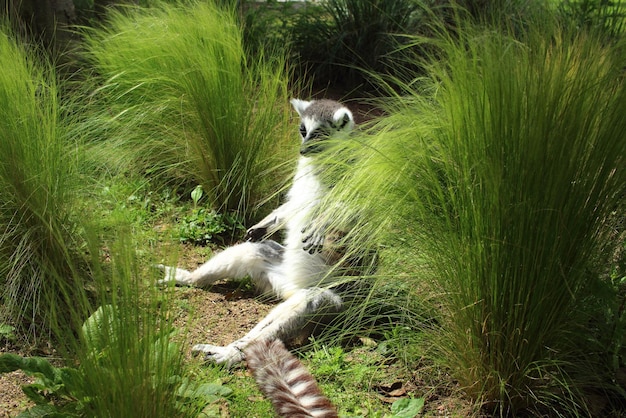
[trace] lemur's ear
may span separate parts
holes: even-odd
[[[348,129],[352,129],[354,125],[353,115],[347,108],[343,107],[338,109],[333,116],[333,118],[339,129],[343,129],[347,127]]]
[[[301,116],[304,111],[312,104],[312,101],[308,101],[297,99],[296,100],[295,98],[290,100],[290,102],[298,114]]]

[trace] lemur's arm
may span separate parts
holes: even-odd
[[[287,216],[289,208],[288,202],[287,202],[277,208],[259,222],[248,229],[244,237],[245,240],[255,242],[260,241],[278,231],[284,228],[286,216]]]

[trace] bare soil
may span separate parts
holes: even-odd
[[[21,386],[32,382],[33,379],[29,378],[20,371],[17,371],[0,375],[0,418],[7,418],[14,417],[28,407],[33,405],[27,398],[21,390]]]
[[[176,302],[173,310],[177,317],[174,322],[177,328],[187,328],[185,335],[188,341],[187,352],[193,344],[204,343],[219,345],[226,345],[244,335],[262,319],[269,311],[273,307],[273,303],[264,303],[257,299],[252,291],[239,289],[236,283],[218,283],[208,290],[193,288],[176,288]]]

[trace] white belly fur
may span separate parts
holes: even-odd
[[[293,184],[287,195],[287,200],[290,212],[286,222],[285,249],[283,261],[276,272],[272,284],[276,292],[285,299],[299,289],[307,288],[319,285],[330,269],[319,253],[311,254],[303,250],[303,229],[309,227],[312,212],[323,195],[323,188],[313,170],[310,158],[306,157],[300,157]]]

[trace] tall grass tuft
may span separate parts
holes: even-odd
[[[150,178],[172,184],[183,184],[190,190],[198,184],[202,185],[216,208],[240,211],[249,218],[262,199],[273,192],[286,176],[278,167],[293,151],[287,142],[292,138],[289,121],[286,64],[281,57],[267,56],[248,61],[242,43],[242,36],[233,9],[218,7],[213,1],[188,5],[162,5],[148,9],[130,9],[111,13],[106,27],[90,32],[87,37],[88,55],[104,83],[95,94],[106,112],[103,116],[110,125],[106,146],[113,152],[117,152],[123,168],[142,172]]]
[[[505,416],[525,410],[563,414],[588,413],[584,394],[589,390],[615,390],[610,361],[600,340],[612,324],[605,314],[614,305],[618,294],[602,274],[611,251],[605,233],[613,212],[623,213],[626,181],[626,118],[626,88],[619,53],[588,34],[529,35],[525,44],[499,34],[473,32],[443,46],[447,58],[431,70],[431,82],[407,87],[406,95],[393,99],[388,115],[370,130],[370,135],[352,142],[356,166],[332,192],[343,201],[367,207],[367,223],[380,229],[364,228],[366,237],[388,237],[391,230],[399,235],[392,246],[411,241],[418,270],[413,271],[416,294],[438,294],[442,328],[433,338],[450,369],[470,397]]]
[[[196,417],[205,404],[227,394],[229,390],[217,383],[201,385],[184,376],[184,352],[173,331],[168,294],[157,288],[152,280],[147,280],[149,266],[140,267],[135,251],[136,243],[130,239],[130,231],[120,222],[116,241],[107,243],[110,251],[107,259],[94,258],[90,267],[98,297],[94,297],[81,287],[66,296],[74,298],[68,309],[56,311],[64,316],[65,321],[54,324],[50,329],[55,337],[57,353],[63,356],[64,368],[53,367],[46,358],[24,358],[11,354],[0,356],[0,373],[21,369],[37,378],[35,384],[24,387],[24,393],[36,404],[22,413],[27,416],[118,417]],[[103,244],[97,237],[97,229],[87,228],[90,254],[98,254]],[[63,360],[56,358],[55,365]]]
[[[40,381],[24,390],[37,404],[25,415],[108,417],[172,417],[195,416],[207,402],[226,393],[219,384],[200,387],[183,376],[183,350],[173,340],[168,300],[154,285],[154,278],[146,279],[148,267],[140,268],[135,250],[138,244],[129,240],[130,232],[121,220],[112,220],[120,238],[113,244],[101,241],[102,229],[89,226],[89,213],[77,216],[79,207],[93,207],[93,203],[77,205],[87,194],[80,194],[79,160],[83,144],[77,140],[76,106],[83,97],[74,98],[75,102],[61,101],[53,68],[44,59],[25,49],[3,26],[0,32],[0,113],[0,227],[0,309],[0,324],[11,323],[25,336],[40,342],[44,337],[64,360],[66,367],[55,369],[44,359],[23,359],[11,354],[2,356],[1,373],[20,367],[32,373],[37,373]],[[110,258],[101,257],[102,249],[109,247]]]
[[[72,384],[81,403],[81,416],[106,417],[118,416],[149,417],[173,417],[196,416],[199,410],[206,402],[194,391],[200,386],[184,377],[184,353],[180,344],[175,342],[169,309],[168,295],[153,285],[153,280],[147,280],[146,267],[141,267],[134,251],[135,244],[130,238],[130,232],[121,227],[115,242],[111,244],[111,262],[94,262],[94,274],[98,289],[98,306],[84,323],[78,338],[74,340],[73,349],[79,360],[78,377]]]
[[[0,33],[0,64],[3,69],[0,73],[0,214],[0,278],[2,309],[2,321],[14,322],[24,337],[32,339],[43,336],[56,321],[63,321],[55,312],[62,311],[68,302],[64,295],[70,295],[76,284],[72,279],[80,241],[76,219],[72,217],[72,204],[76,189],[75,162],[69,137],[68,122],[63,117],[53,68],[33,51],[28,51],[14,38],[3,23]]]

